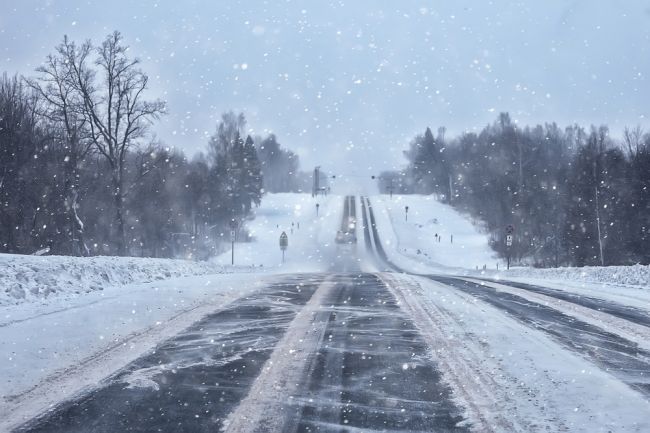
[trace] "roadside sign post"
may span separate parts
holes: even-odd
[[[234,249],[235,235],[235,231],[231,231],[231,265],[234,265]]]
[[[408,221],[408,214],[409,206],[405,206],[405,221]]]
[[[509,224],[506,228],[506,237],[507,259],[507,268],[509,271],[510,263],[511,249],[513,242],[513,238],[514,226]]]
[[[230,226],[231,230],[230,234],[231,238],[231,265],[235,266],[234,265],[234,247],[236,236],[237,221],[233,218],[230,222]]]
[[[284,230],[280,236],[279,242],[280,248],[282,252],[282,263],[286,262],[285,261],[285,252],[288,247],[288,237]]]

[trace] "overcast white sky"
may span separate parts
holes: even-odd
[[[495,119],[499,111],[508,111],[522,125],[556,120],[562,126],[575,122],[585,125],[607,123],[616,134],[626,125],[650,126],[650,0],[413,1],[377,0],[266,1],[262,0],[206,1],[157,1],[120,0],[100,1],[26,0],[0,0],[0,72],[30,74],[66,33],[78,42],[89,37],[97,42],[114,29],[120,30],[152,79],[151,94],[168,100],[170,114],[156,126],[156,133],[166,143],[192,153],[203,150],[221,112],[231,109],[244,111],[256,133],[275,132],[282,144],[299,152],[305,169],[317,163],[332,171],[360,174],[403,165],[401,153],[412,136],[427,127],[446,126],[451,134],[484,126]]]

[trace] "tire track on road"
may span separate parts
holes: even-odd
[[[505,280],[499,280],[484,278],[474,278],[489,283],[496,283],[509,286],[561,300],[594,310],[640,325],[645,326],[650,328],[650,314],[646,311],[641,309],[607,300],[582,295],[532,284],[516,282]]]
[[[542,330],[565,348],[584,357],[646,396],[650,398],[650,352],[641,348],[635,343],[620,336],[561,312],[555,309],[506,292],[501,292],[481,284],[457,278],[437,276],[428,276],[432,280],[456,288],[498,308],[532,328]]]

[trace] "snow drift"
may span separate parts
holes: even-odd
[[[53,297],[69,296],[73,297],[85,293],[102,290],[107,287],[138,283],[143,283],[177,277],[222,273],[224,268],[208,262],[196,262],[185,260],[122,257],[101,256],[93,257],[43,256],[32,256],[0,254],[0,306],[40,301]]]
[[[567,267],[540,269],[532,268],[512,268],[509,270],[496,273],[494,275],[505,279],[514,277],[537,278],[542,279],[571,281],[589,283],[602,283],[619,285],[624,286],[639,286],[646,287],[650,286],[650,265],[637,265],[628,266],[612,266],[598,267],[594,266],[584,267]]]

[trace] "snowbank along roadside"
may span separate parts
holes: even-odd
[[[177,277],[223,273],[224,269],[211,263],[185,260],[101,256],[93,257],[45,256],[33,256],[0,254],[0,306],[14,305],[26,302],[45,302],[57,297],[76,297],[83,294],[103,290],[111,286],[121,286],[129,284],[150,282]]]

